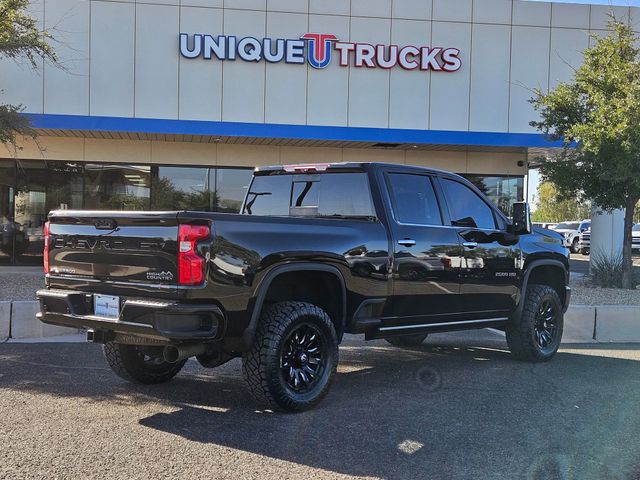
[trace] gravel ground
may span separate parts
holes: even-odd
[[[580,345],[562,349],[553,361],[539,365],[512,361],[502,338],[487,331],[432,335],[420,348],[402,350],[380,341],[365,343],[360,337],[348,336],[340,351],[341,361],[331,392],[315,410],[300,414],[282,414],[256,409],[241,379],[239,360],[209,371],[190,361],[174,381],[161,385],[145,386],[129,384],[115,376],[106,365],[97,344],[0,344],[0,478],[5,479],[206,479],[337,479],[341,478],[442,479],[637,480],[640,476],[640,419],[637,400],[640,396],[640,349],[631,345]]]
[[[42,268],[20,267],[0,267],[0,301],[19,300],[36,300],[35,292],[44,286],[44,277],[42,272]]]
[[[572,278],[570,285],[572,289],[571,304],[574,305],[640,305],[640,290],[631,290],[608,288],[593,287],[585,276],[578,278]]]

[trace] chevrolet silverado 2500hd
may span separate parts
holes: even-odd
[[[327,393],[338,362],[338,346],[345,333],[363,333],[366,339],[384,339],[397,347],[416,347],[432,332],[490,327],[504,330],[514,358],[535,362],[550,360],[558,350],[563,330],[563,316],[570,300],[568,252],[559,234],[543,229],[532,230],[526,203],[516,203],[510,220],[471,183],[452,173],[416,167],[368,163],[348,163],[257,167],[239,215],[185,211],[174,212],[52,211],[45,228],[46,289],[38,291],[42,322],[88,329],[88,340],[101,343],[111,369],[127,380],[144,383],[166,382],[176,375],[191,356],[207,367],[215,367],[235,357],[242,357],[244,377],[254,398],[262,405],[296,412],[314,406]]]

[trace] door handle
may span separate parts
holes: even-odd
[[[476,242],[464,242],[462,243],[463,247],[470,249],[476,248],[478,245],[478,243]]]
[[[411,239],[402,239],[397,241],[398,244],[404,246],[411,247],[409,246],[414,246],[416,245],[416,241]]]

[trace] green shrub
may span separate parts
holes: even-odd
[[[623,260],[622,255],[607,256],[601,253],[591,253],[591,260],[590,271],[589,275],[592,283],[598,287],[611,288],[622,288],[622,278]],[[633,282],[639,282],[636,274]]]

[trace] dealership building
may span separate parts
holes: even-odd
[[[36,264],[41,262],[44,220],[53,208],[118,209],[190,209],[238,212],[254,166],[272,164],[379,161],[433,167],[458,172],[473,181],[503,209],[524,198],[528,160],[554,145],[528,125],[536,116],[529,102],[533,89],[546,90],[570,78],[593,34],[606,35],[609,6],[501,0],[34,0],[29,9],[53,38],[60,65],[44,62],[34,71],[27,62],[0,59],[0,103],[22,104],[37,131],[37,141],[21,139],[19,150],[0,148],[0,264]],[[640,22],[640,9],[615,6],[615,17]]]

